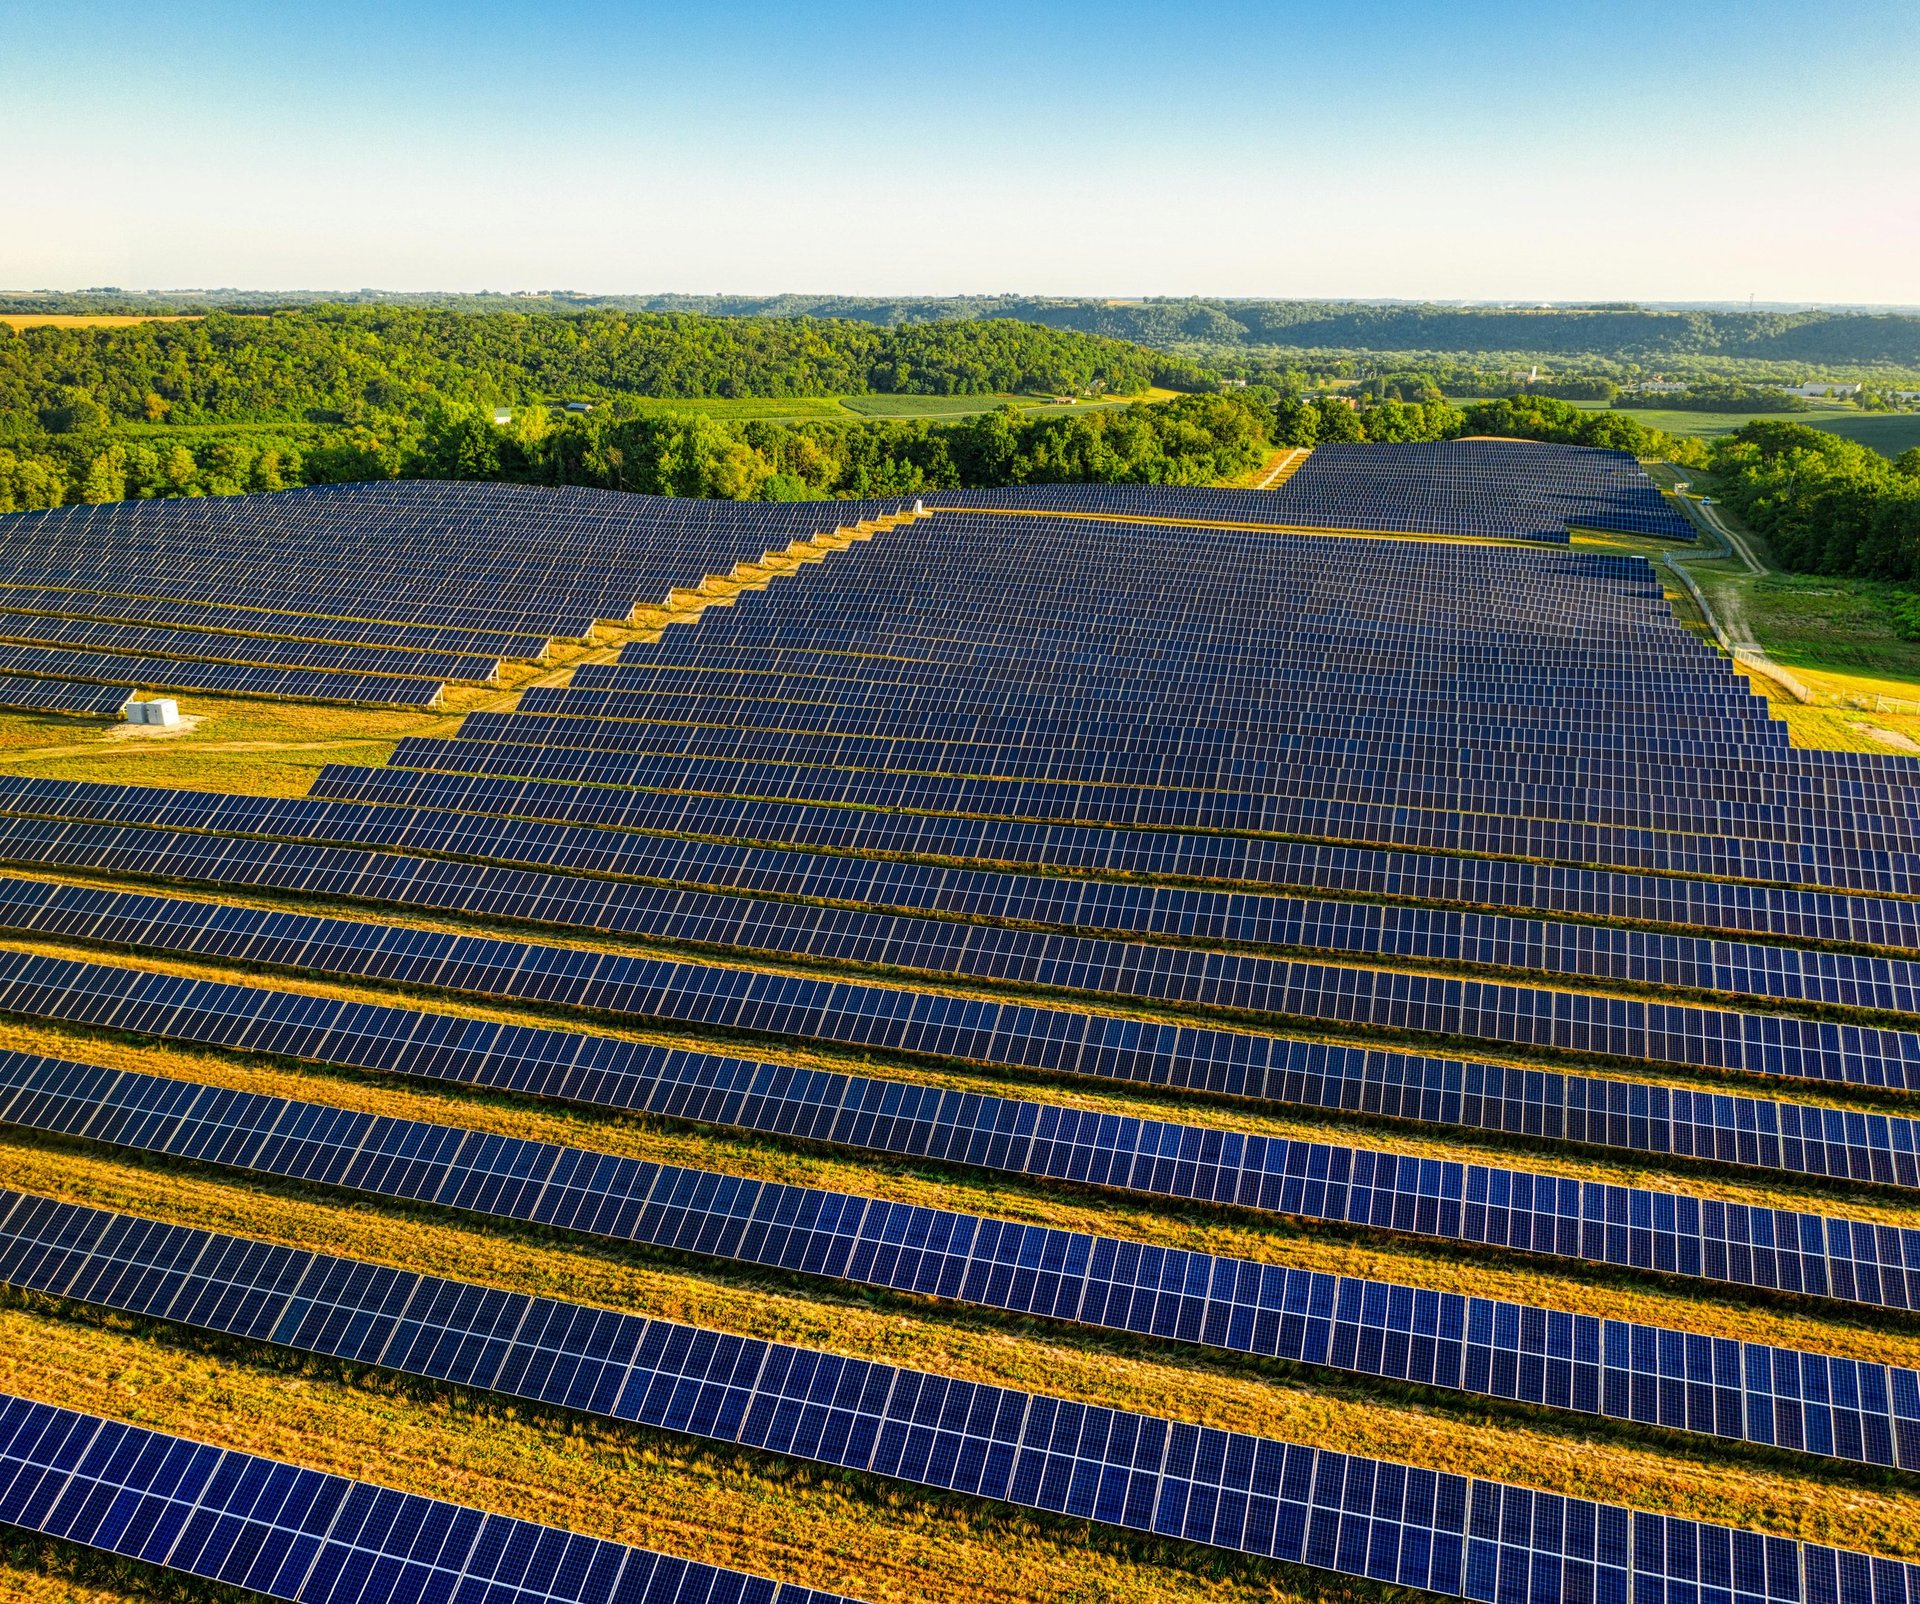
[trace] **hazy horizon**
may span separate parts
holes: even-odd
[[[454,296],[599,300],[720,298],[746,300],[831,299],[860,302],[1018,299],[1118,305],[1197,301],[1242,304],[1290,302],[1367,306],[1516,310],[1752,311],[1760,314],[1814,311],[1875,315],[1920,315],[1920,301],[1893,303],[1836,301],[1657,300],[1622,297],[1564,300],[1535,297],[1485,299],[1429,296],[1214,296],[1201,293],[1127,294],[1110,291],[1032,293],[1006,289],[963,290],[942,295],[912,291],[883,295],[816,289],[786,290],[693,290],[681,288],[601,288],[476,285],[402,289],[374,285],[348,286],[234,284],[220,285],[70,285],[0,286],[0,297],[47,295],[215,298],[226,295],[309,297]]]

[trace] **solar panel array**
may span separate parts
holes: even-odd
[[[0,1393],[0,1524],[296,1604],[358,1599],[368,1604],[424,1604],[481,1598],[504,1604],[835,1604],[839,1596],[773,1582],[319,1472]]]
[[[1471,439],[1436,443],[1329,444],[1316,448],[1295,472],[1271,491],[1125,485],[1028,485],[996,490],[929,492],[928,506],[1293,527],[1432,534],[1565,543],[1570,526],[1687,541],[1697,538],[1692,524],[1667,502],[1631,453],[1524,441]]]
[[[0,709],[13,711],[46,712],[98,717],[116,717],[130,697],[124,687],[55,679],[27,679],[0,674]]]
[[[444,682],[494,684],[501,658],[544,659],[553,639],[586,640],[598,620],[629,621],[637,608],[828,532],[900,513],[901,501],[794,505],[712,503],[498,485],[408,482],[339,486],[236,498],[167,499],[60,508],[0,518],[0,673],[150,689],[422,709],[440,704]],[[37,710],[92,712],[40,701]]]
[[[1920,1152],[1910,1100],[1920,1083],[1920,764],[1795,748],[1725,661],[1677,626],[1645,561],[1533,544],[1327,539],[1278,527],[1423,528],[1456,502],[1458,533],[1546,536],[1631,523],[1652,493],[1634,464],[1495,443],[1322,462],[1300,497],[1326,518],[1256,517],[1257,493],[1077,486],[937,508],[435,737],[403,740],[385,767],[331,766],[297,799],[0,776],[0,1012],[47,1051],[0,1050],[0,1150],[54,1159],[0,1180],[0,1281],[52,1311],[298,1355],[583,1418],[626,1439],[831,1467],[894,1511],[941,1492],[951,1535],[1005,1504],[1044,1515],[1045,1567],[1099,1592],[1076,1552],[1260,1591],[1284,1564],[1498,1604],[1920,1604],[1920,1534],[1901,1511],[1920,1463]],[[153,605],[196,609],[234,668],[337,676],[375,652],[489,653],[542,630],[515,597],[588,620],[634,576],[776,548],[820,515],[517,490],[401,486],[276,498],[317,556],[289,596],[231,596],[213,554],[259,538],[246,506],[133,521],[126,547],[209,577]],[[113,604],[5,612],[0,636],[79,653],[187,624]],[[830,1539],[756,1538],[754,1569],[897,1585],[899,1556],[836,1527]],[[698,1524],[661,1512],[661,1567],[680,1597],[773,1597],[773,1582],[698,1580]],[[414,601],[380,609],[384,641],[318,628],[351,561]],[[24,541],[65,554],[33,595],[110,595],[79,513]],[[916,1513],[895,1534],[927,1598],[977,1593],[988,1551],[915,1548]],[[566,1538],[533,1535],[510,1582],[543,1597],[626,1597],[554,1569]],[[1087,1343],[1153,1366],[1153,1401],[1060,1358]],[[1220,1416],[1219,1373],[1314,1435]],[[458,1222],[466,1266],[407,1238],[405,1220]],[[582,1274],[562,1295],[519,1260],[535,1244]],[[669,1307],[598,1278],[634,1254]],[[885,1311],[891,1336],[855,1339],[847,1299]],[[502,1516],[400,1514],[395,1542],[440,1521]],[[200,1201],[172,1200],[162,1178],[186,1164]],[[984,1321],[1003,1369],[958,1340]],[[303,1215],[247,1202],[295,1186]]]
[[[1196,1253],[1144,1250],[1136,1243],[639,1161],[140,1075],[12,1054],[0,1062],[0,1122],[392,1197],[430,1200],[495,1217],[1059,1319],[1528,1402],[1920,1471],[1920,1372],[1598,1317]],[[0,1278],[20,1285],[47,1234],[15,1230]],[[10,1230],[0,1208],[0,1242]]]

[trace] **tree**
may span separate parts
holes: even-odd
[[[1316,435],[1318,443],[1359,442],[1365,439],[1364,427],[1357,409],[1334,397],[1322,397],[1314,403],[1316,418]]]
[[[125,499],[127,479],[127,462],[125,448],[115,445],[100,453],[93,459],[81,487],[81,501],[90,504],[102,504]]]
[[[447,403],[436,408],[429,418],[416,457],[422,477],[456,480],[493,480],[502,476],[502,435],[480,408]]]

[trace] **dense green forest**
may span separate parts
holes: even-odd
[[[290,424],[88,426],[0,446],[0,511],[154,496],[221,495],[309,484],[406,476],[588,485],[669,495],[775,499],[912,494],[926,489],[1045,482],[1219,483],[1250,474],[1279,447],[1351,440],[1404,441],[1498,434],[1616,447],[1689,462],[1703,458],[1700,442],[1661,435],[1624,412],[1588,411],[1542,397],[1509,398],[1459,409],[1444,401],[1304,399],[1253,388],[1065,415],[1021,414],[1009,407],[961,420],[731,421],[704,414],[621,413],[557,414],[534,407],[499,427],[488,408],[437,400],[416,417],[393,414],[351,426]]]
[[[990,320],[899,325],[614,311],[550,314],[381,306],[331,307],[107,327],[0,330],[0,511],[133,498],[235,494],[319,483],[420,476],[588,485],[674,495],[782,499],[910,494],[924,489],[1043,482],[1221,483],[1248,475],[1281,447],[1336,441],[1420,441],[1487,433],[1610,447],[1700,465],[1705,447],[1649,429],[1626,409],[1583,409],[1537,389],[1456,405],[1429,369],[1378,375],[1330,396],[1262,383],[1227,389],[1203,370],[1105,336]],[[952,419],[851,418],[804,422],[757,421],[662,407],[648,398],[854,394],[967,395],[1062,390],[1123,400],[1157,380],[1190,387],[1175,399],[1052,413],[1000,409]],[[591,410],[569,410],[558,403],[585,396]]]
[[[1863,576],[1909,584],[1920,581],[1920,447],[1893,459],[1834,434],[1785,421],[1758,420],[1717,442],[1711,462],[1715,492],[1753,529],[1767,539],[1777,560],[1787,568],[1808,572]]]
[[[606,312],[571,316],[455,312],[383,307],[322,307],[267,315],[212,314],[200,319],[105,326],[0,327],[0,416],[14,432],[31,426],[58,433],[107,421],[188,423],[284,420],[353,423],[382,412],[414,410],[432,400],[521,404],[544,398],[693,397],[794,397],[875,392],[942,395],[1028,391],[1133,394],[1158,381],[1177,387],[1212,383],[1196,366],[1119,341],[998,320],[881,329],[857,323]]]
[[[998,319],[1111,338],[1166,351],[1271,370],[1285,360],[1320,373],[1338,367],[1373,373],[1379,362],[1449,359],[1496,373],[1537,360],[1562,368],[1603,368],[1615,374],[1659,370],[1751,377],[1865,377],[1920,372],[1920,316],[1909,313],[1652,308],[1633,305],[1494,307],[1199,298],[1123,300],[1005,296],[932,299],[778,295],[774,296],[406,295],[364,291],[350,296],[233,290],[142,294],[108,290],[57,294],[0,294],[0,311],[202,311],[216,306],[256,312],[332,298],[359,304],[472,312],[516,308],[529,312],[665,313],[762,320],[836,319],[888,329]]]
[[[1187,396],[1166,403],[1034,418],[1008,408],[952,422],[882,420],[788,423],[724,421],[709,415],[550,415],[539,409],[501,428],[486,410],[458,403],[436,405],[420,420],[388,418],[380,426],[75,432],[0,448],[0,512],[70,502],[270,490],[296,485],[405,476],[588,485],[667,495],[773,499],[909,494],[926,488],[1053,481],[1211,483],[1248,472],[1267,456],[1273,412],[1262,401],[1236,395]]]

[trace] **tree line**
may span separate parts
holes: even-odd
[[[0,297],[0,311],[90,313],[269,312],[327,301],[369,308],[522,314],[673,314],[767,321],[823,318],[895,329],[918,324],[1002,320],[1099,335],[1167,350],[1266,346],[1325,352],[1421,352],[1492,356],[1580,357],[1662,365],[1687,357],[1714,357],[1800,364],[1920,368],[1920,316],[1825,310],[1797,311],[1644,307],[1630,302],[1520,307],[1202,298],[1149,298],[1137,301],[1008,295],[932,298],[817,295],[525,295],[412,292],[293,293],[260,291],[152,292],[103,289]]]
[[[1716,443],[1710,463],[1714,492],[1754,531],[1764,537],[1782,567],[1805,572],[1860,576],[1909,584],[1920,581],[1920,446],[1892,459],[1839,435],[1790,422],[1757,419]]]
[[[1116,340],[1001,320],[920,325],[890,330],[854,322],[717,318],[685,314],[602,312],[563,316],[376,306],[320,307],[262,315],[215,313],[200,318],[110,326],[0,326],[0,439],[87,431],[112,423],[198,423],[284,420],[358,425],[386,413],[419,412],[435,401],[519,405],[550,399],[789,397],[873,393],[964,395],[1028,392],[1133,395],[1159,383],[1175,389],[1212,387],[1215,376],[1194,364]]]
[[[1675,392],[1654,392],[1638,391],[1614,396],[1612,404],[1620,408],[1718,412],[1802,412],[1811,410],[1807,401],[1776,386],[1758,385],[1732,380],[1689,380],[1684,390]]]
[[[1588,411],[1541,396],[1509,397],[1458,408],[1442,399],[1303,397],[1251,388],[1102,410],[1052,414],[1002,409],[959,420],[734,421],[709,414],[622,413],[558,414],[531,407],[502,427],[489,409],[456,400],[437,401],[416,419],[394,415],[351,426],[294,425],[68,433],[0,448],[0,511],[159,496],[226,495],[312,484],[404,477],[584,485],[673,496],[768,499],[909,495],[931,489],[1067,482],[1216,484],[1250,476],[1279,448],[1341,442],[1439,441],[1466,435],[1499,435],[1608,447],[1695,464],[1706,460],[1700,441],[1663,435],[1624,412]]]

